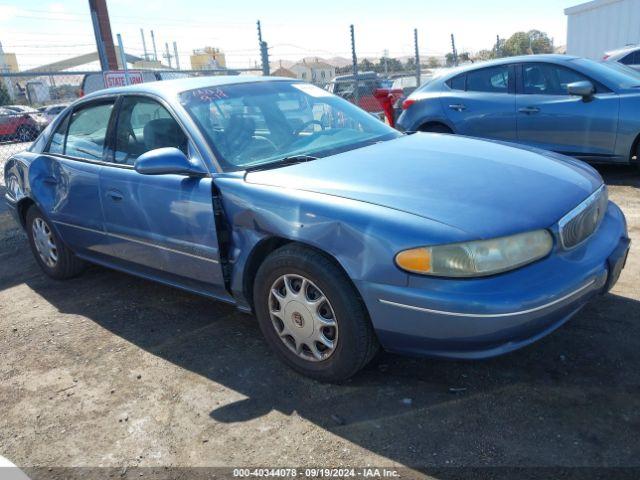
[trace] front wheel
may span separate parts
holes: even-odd
[[[261,330],[270,346],[285,363],[300,373],[319,380],[336,382],[344,380],[352,376],[370,361],[378,350],[379,346],[365,307],[357,291],[349,279],[332,259],[312,249],[297,245],[289,245],[276,250],[263,262],[256,275],[254,286],[254,306]]]
[[[84,262],[76,257],[62,242],[38,208],[34,205],[29,208],[26,218],[26,229],[30,245],[35,258],[43,271],[49,276],[56,279],[63,279],[70,278],[79,274],[84,268]]]

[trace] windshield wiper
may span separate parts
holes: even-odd
[[[270,169],[290,165],[316,160],[319,158],[308,155],[292,155],[272,162],[268,162],[263,164],[259,164],[247,167],[246,170],[248,172],[253,171]]]

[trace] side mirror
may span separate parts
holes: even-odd
[[[134,164],[134,168],[138,173],[148,175],[154,175],[173,174],[190,176],[195,177],[202,177],[207,175],[207,171],[201,166],[189,160],[185,154],[179,149],[172,147],[166,147],[152,150],[140,155],[136,160]]]
[[[594,86],[591,82],[587,81],[579,81],[577,82],[569,83],[567,86],[567,90],[569,95],[580,96],[584,98],[588,98],[592,96],[595,92]]]

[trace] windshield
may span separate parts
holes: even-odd
[[[304,83],[295,83],[282,81],[244,83],[196,89],[184,92],[180,96],[180,101],[205,135],[217,158],[225,170],[243,170],[250,167],[276,162],[287,157],[306,155],[319,158],[397,137],[402,135],[359,108],[320,88]]]
[[[613,82],[618,88],[630,88],[640,86],[640,73],[628,67],[617,62],[597,62],[586,59],[581,58],[573,60],[575,63],[586,68],[604,78],[609,82]]]

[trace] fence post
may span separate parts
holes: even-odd
[[[419,87],[421,83],[421,68],[419,51],[418,44],[418,31],[416,27],[414,30],[414,42],[415,54],[416,72],[416,76],[417,86]]]
[[[451,34],[451,40],[452,48],[453,60],[454,66],[458,66],[458,57],[456,48],[455,43],[454,34]]]
[[[358,74],[358,65],[356,53],[355,42],[355,35],[354,26],[352,23],[350,26],[351,47],[352,55],[352,62],[354,82],[354,96],[356,105],[360,104],[359,103]]]
[[[268,45],[266,41],[263,41],[261,27],[261,23],[259,19],[257,22],[257,27],[259,44],[262,72],[263,76],[269,76],[270,74],[269,56],[268,51]]]
[[[120,55],[121,61],[125,76],[125,85],[130,85],[130,81],[128,69],[126,60],[126,56],[124,50],[121,34],[119,32],[117,35],[118,46],[120,51]]]

